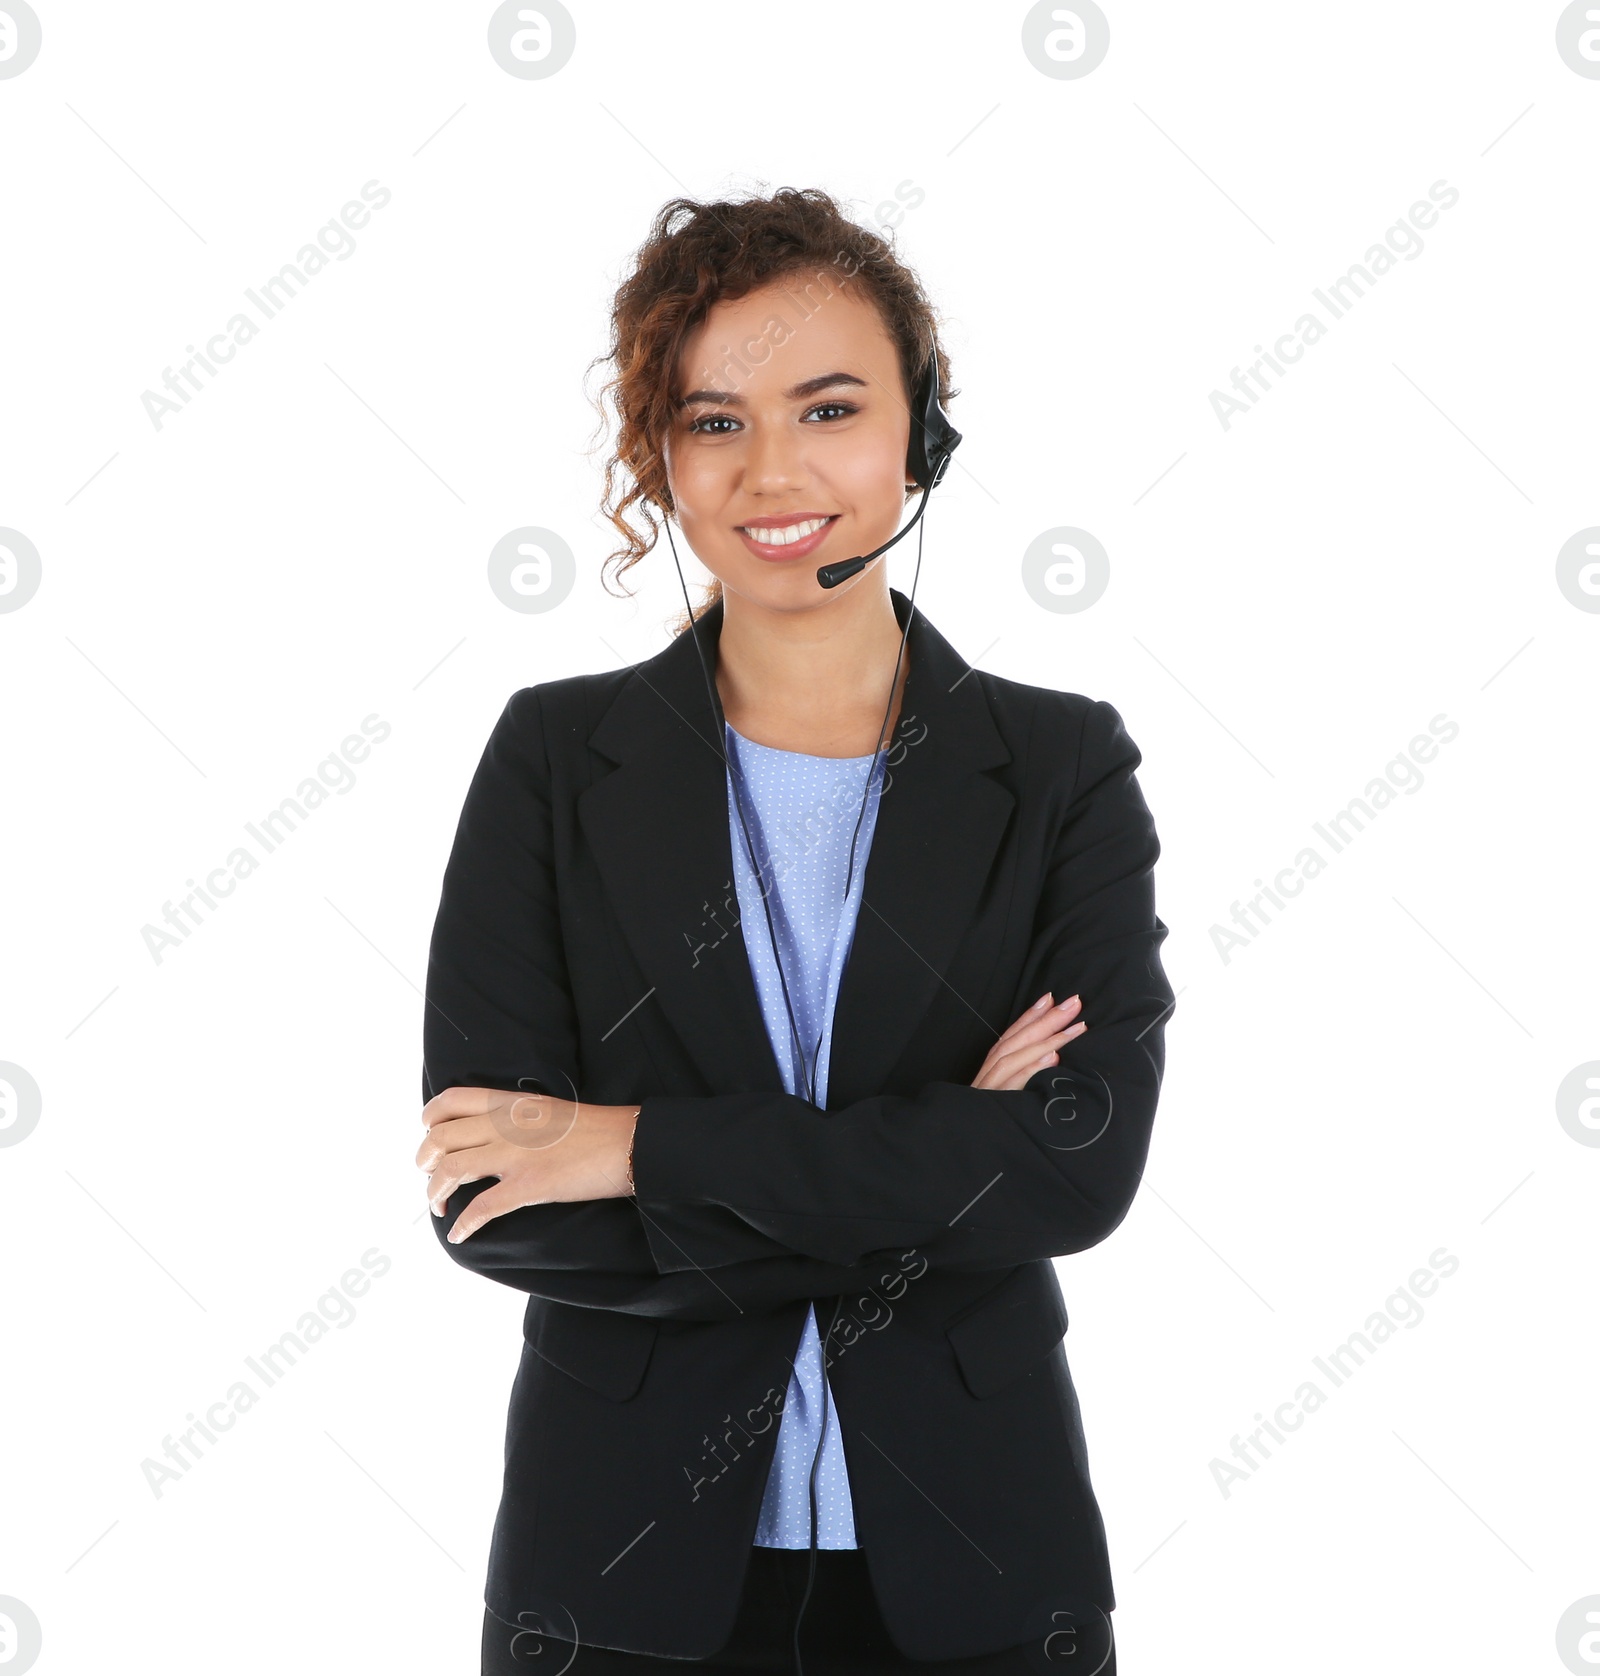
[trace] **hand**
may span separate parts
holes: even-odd
[[[421,1114],[428,1133],[416,1156],[417,1166],[429,1173],[428,1196],[434,1215],[445,1216],[447,1200],[461,1184],[496,1177],[499,1184],[477,1195],[456,1220],[447,1239],[458,1244],[490,1220],[525,1205],[576,1202],[628,1196],[627,1159],[640,1106],[595,1105],[551,1096],[473,1087],[451,1087],[429,1101]]]
[[[1053,994],[1048,992],[1010,1026],[989,1051],[972,1087],[1020,1091],[1037,1071],[1059,1062],[1059,1048],[1088,1029],[1086,1022],[1071,1022],[1081,1010],[1081,998],[1075,995],[1052,1007]]]

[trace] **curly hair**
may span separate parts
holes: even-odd
[[[605,560],[603,583],[619,580],[653,548],[659,536],[662,511],[672,509],[664,449],[675,417],[677,369],[682,348],[718,301],[737,299],[772,281],[812,274],[813,284],[846,286],[856,282],[878,309],[897,348],[908,401],[931,354],[937,358],[941,401],[952,398],[948,359],[938,340],[936,315],[915,273],[902,263],[886,240],[851,220],[832,196],[821,189],[782,188],[768,196],[702,202],[678,197],[662,206],[612,302],[610,349],[590,366],[609,366],[611,375],[596,397],[603,425],[615,418],[614,448],[606,460],[602,508],[623,541]],[[721,584],[713,578],[696,618],[721,598]]]

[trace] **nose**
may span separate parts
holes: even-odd
[[[792,425],[781,423],[754,424],[745,459],[745,488],[748,493],[778,495],[795,490],[808,480],[809,473],[805,463],[803,440]]]

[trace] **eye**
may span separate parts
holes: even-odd
[[[692,434],[727,435],[728,431],[713,428],[724,424],[736,428],[739,423],[728,414],[706,414],[693,419],[686,428]]]
[[[808,421],[816,415],[826,415],[834,418],[848,416],[860,410],[853,404],[843,401],[830,401],[818,405],[808,410],[805,416]],[[830,422],[829,418],[818,422]]]

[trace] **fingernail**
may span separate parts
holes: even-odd
[[[1033,1010],[1038,1010],[1045,1007],[1051,1001],[1051,995],[1048,991],[1034,1003]]]
[[[1044,1056],[1039,1060],[1037,1068],[1043,1068],[1052,1064],[1058,1056],[1053,1052]]]
[[[1059,1004],[1059,1009],[1064,1011],[1081,998],[1077,995],[1073,995]]]

